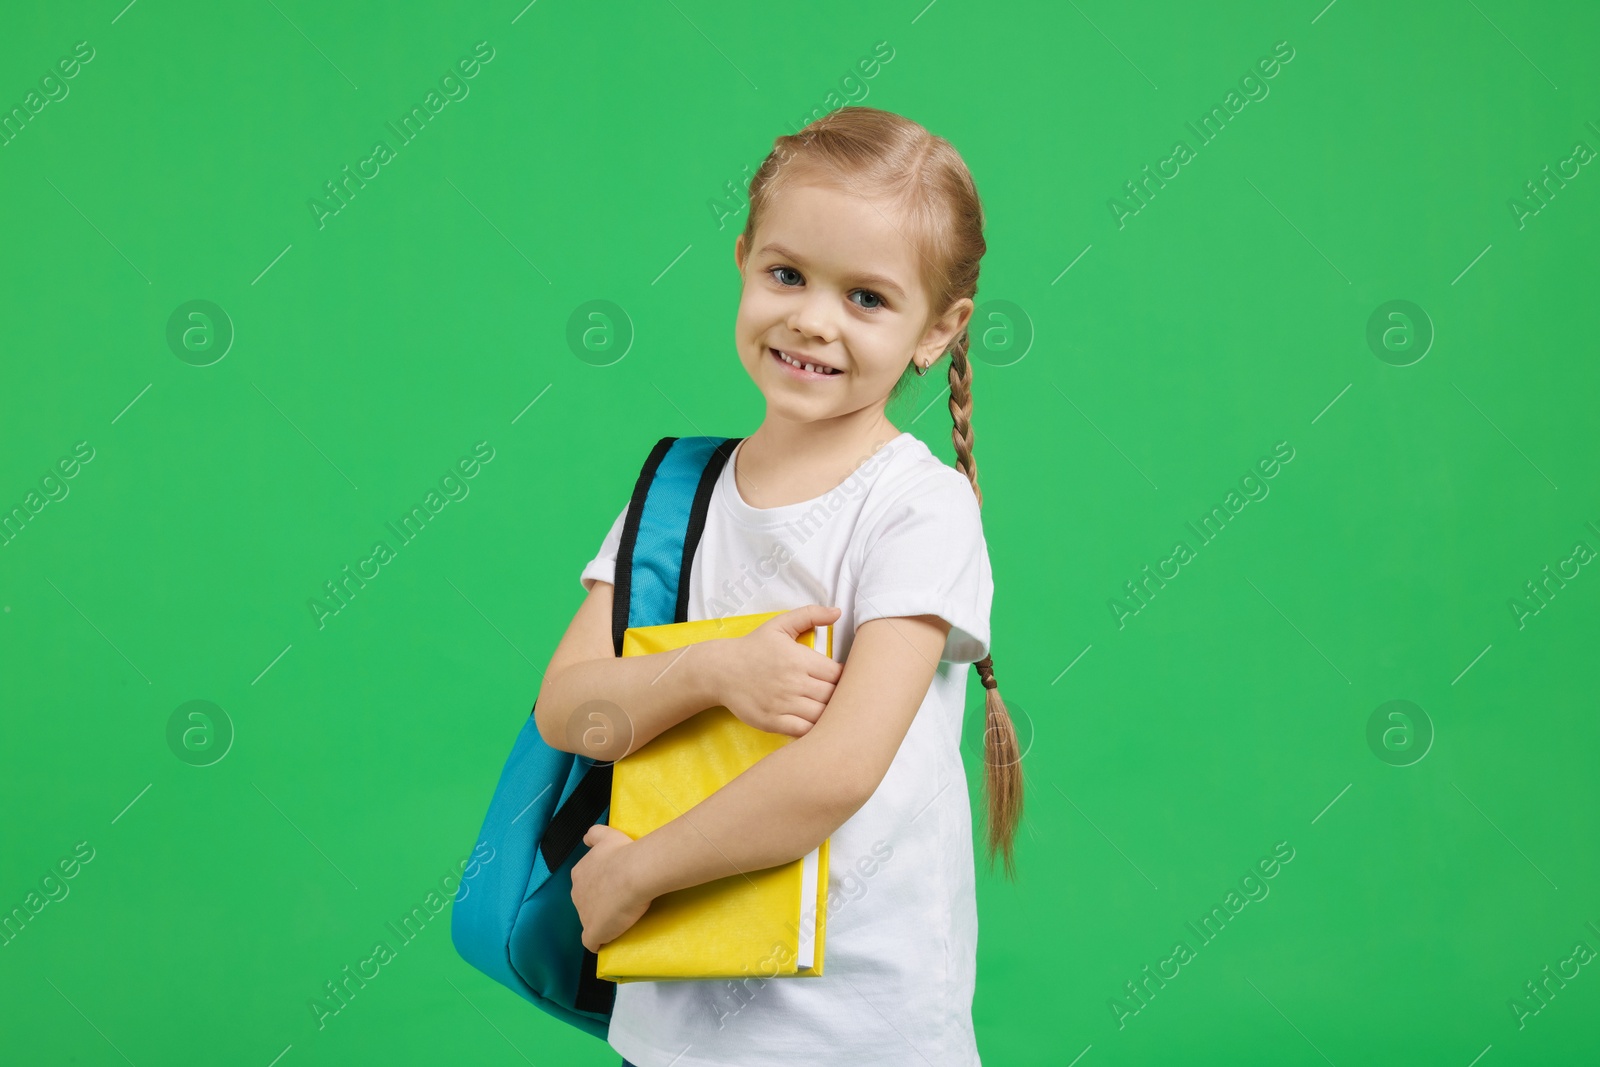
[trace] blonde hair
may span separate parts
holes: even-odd
[[[981,202],[968,168],[952,144],[911,120],[876,108],[846,105],[814,121],[792,135],[780,135],[749,185],[749,212],[743,233],[746,248],[751,247],[759,220],[774,197],[787,185],[820,179],[855,193],[868,191],[893,203],[909,232],[905,235],[919,255],[921,280],[934,318],[958,300],[975,296],[981,258],[986,250]],[[1006,875],[1015,880],[1014,837],[1022,816],[1023,782],[1017,733],[996,685],[991,654],[974,663],[985,690],[986,715],[984,737],[988,859],[992,868],[997,851],[1003,856]],[[970,318],[950,343],[949,406],[957,465],[967,477],[981,508],[982,498],[973,451],[971,363],[968,357]],[[910,364],[889,396],[897,398],[913,373]]]

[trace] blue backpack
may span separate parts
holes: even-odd
[[[530,711],[500,775],[478,840],[493,847],[491,858],[455,899],[451,923],[452,943],[465,960],[546,1012],[604,1040],[607,1036],[617,984],[596,977],[597,956],[581,944],[581,923],[571,897],[571,868],[588,850],[581,840],[589,827],[608,818],[613,764],[554,749],[543,740]],[[616,562],[612,632],[615,654],[621,656],[625,628],[686,621],[690,570],[715,482],[739,439],[701,436],[659,439],[642,468],[626,512]]]

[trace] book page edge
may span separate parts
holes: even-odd
[[[813,850],[804,857],[800,882],[799,923],[797,942],[797,959],[794,966],[796,970],[805,970],[814,966],[817,916],[819,896],[820,848]]]

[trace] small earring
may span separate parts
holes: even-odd
[[[925,376],[928,370],[928,366],[926,365],[916,364],[916,372],[917,376]]]

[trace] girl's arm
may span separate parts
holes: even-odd
[[[723,641],[711,641],[653,654],[617,658],[612,641],[613,584],[596,580],[549,661],[534,709],[537,727],[545,742],[558,750],[577,753],[603,761],[614,761],[703,709],[719,705],[722,683]]]
[[[872,619],[857,628],[845,669],[822,715],[808,732],[764,758],[694,808],[630,844],[620,832],[615,846],[590,852],[603,861],[581,888],[626,896],[623,912],[641,912],[657,896],[682,888],[795,860],[815,849],[869,799],[883,779],[933,679],[951,624],[937,615]]]

